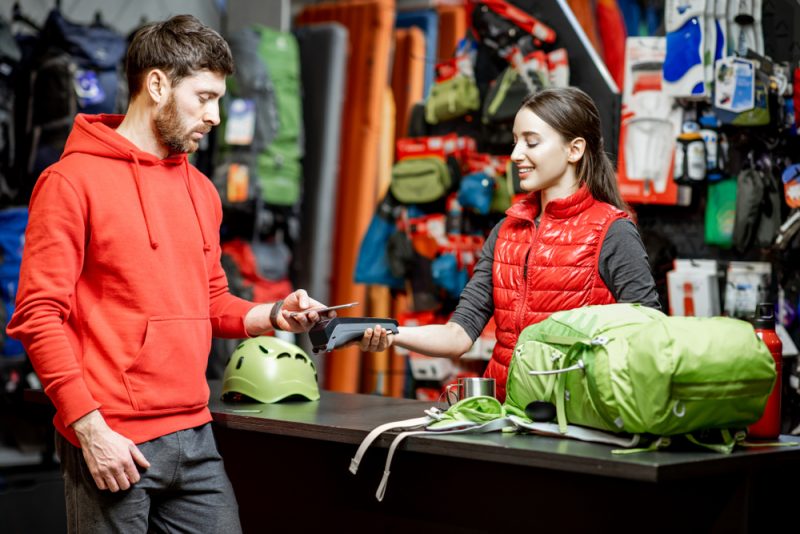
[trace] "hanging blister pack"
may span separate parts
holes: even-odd
[[[770,112],[768,94],[768,76],[760,70],[756,61],[737,57],[727,57],[716,62],[715,86],[713,104],[715,113],[722,124],[730,124],[738,126],[763,126],[770,123]]]
[[[782,182],[784,186],[784,197],[786,202],[789,207],[794,208],[800,207],[800,163],[796,163],[787,167],[782,174]]]
[[[682,132],[678,135],[673,176],[675,181],[686,184],[702,181],[706,176],[706,149],[705,142],[700,132],[700,127],[698,123],[688,119],[682,126]]]
[[[665,8],[666,44],[666,55],[663,66],[664,88],[666,93],[676,97],[704,97],[709,95],[710,91],[705,82],[704,74],[705,70],[704,57],[706,50],[706,0],[667,0]]]
[[[749,49],[763,55],[764,51],[764,41],[761,23],[762,15],[762,0],[729,0],[727,13],[728,33],[729,42],[728,49],[730,53],[736,53],[744,56]]]

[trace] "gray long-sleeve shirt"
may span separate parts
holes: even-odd
[[[637,229],[633,222],[627,219],[619,219],[610,226],[601,247],[598,270],[602,279],[613,295],[617,302],[634,302],[657,309],[661,308],[654,280],[651,273],[646,252]],[[499,229],[505,219],[494,227],[485,243],[475,267],[472,277],[462,292],[457,307],[450,320],[460,325],[473,341],[478,337],[494,312],[492,272],[495,246]]]

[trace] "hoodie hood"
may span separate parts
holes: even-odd
[[[100,157],[127,161],[130,165],[132,178],[135,183],[150,242],[152,248],[157,249],[159,245],[157,236],[158,232],[148,214],[152,207],[148,200],[146,183],[142,178],[142,167],[155,166],[182,166],[185,185],[189,194],[203,239],[203,249],[208,252],[211,248],[197,208],[187,154],[173,154],[163,159],[154,154],[143,151],[126,138],[116,132],[116,129],[121,123],[125,115],[107,114],[94,115],[78,114],[75,120],[73,128],[67,140],[62,159],[72,154],[87,154]]]
[[[78,114],[75,120],[73,129],[66,143],[62,158],[74,153],[81,153],[133,162],[135,157],[140,165],[175,165],[182,164],[187,158],[187,154],[174,154],[162,160],[156,155],[141,150],[126,138],[118,134],[116,130],[124,119],[124,115],[108,114],[90,115]]]

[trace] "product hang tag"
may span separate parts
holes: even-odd
[[[792,164],[786,168],[782,174],[782,181],[784,185],[784,197],[786,202],[789,207],[794,208],[800,207],[800,164]]]
[[[255,102],[251,99],[236,98],[231,101],[228,111],[228,115],[225,127],[225,142],[230,145],[249,145],[253,143],[255,128]]]
[[[734,57],[727,57],[716,62],[715,106],[720,109],[737,113],[745,112],[754,108],[755,102],[755,74],[756,68],[753,61]]]
[[[249,170],[246,165],[233,163],[228,168],[226,193],[228,202],[234,203],[237,202],[243,202],[248,199],[249,181]]]
[[[106,96],[96,72],[92,70],[77,69],[74,74],[73,83],[75,89],[79,104],[82,107],[103,102]]]

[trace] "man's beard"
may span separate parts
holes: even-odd
[[[154,123],[156,134],[160,143],[166,147],[170,154],[189,153],[195,152],[199,148],[199,143],[191,138],[194,130],[188,132],[184,124],[179,115],[176,100],[173,93],[163,109],[157,113]],[[201,131],[206,134],[210,128],[204,128]]]

